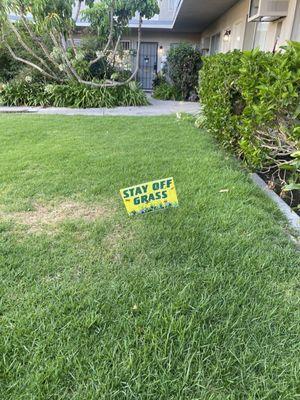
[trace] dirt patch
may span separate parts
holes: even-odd
[[[112,209],[98,204],[88,204],[72,201],[65,201],[60,203],[51,205],[38,203],[34,204],[34,211],[18,212],[8,212],[0,211],[0,218],[6,220],[10,220],[15,223],[23,225],[27,227],[29,233],[41,233],[45,231],[53,231],[61,223],[74,220],[81,220],[85,222],[93,222],[100,219],[109,218],[112,214]]]

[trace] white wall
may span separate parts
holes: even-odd
[[[297,16],[296,11],[299,12],[300,6],[300,1],[298,0],[290,0],[288,15],[283,21],[282,31],[281,36],[279,41],[279,45],[283,45],[286,41],[291,39],[294,25],[294,20],[296,24],[295,16],[296,18]],[[296,34],[296,29],[294,30],[295,34],[294,40],[300,41],[300,19],[299,22],[298,31]]]
[[[300,26],[297,29],[297,17],[300,25],[300,15],[298,18],[300,4],[300,0],[290,0],[288,16],[279,20],[274,22],[264,23],[247,22],[247,17],[249,9],[249,0],[241,0],[204,31],[201,36],[201,42],[202,46],[217,33],[221,33],[220,47],[219,52],[225,52],[237,49],[249,49],[257,47],[265,51],[270,51],[277,50],[289,40],[291,39],[293,32],[293,40],[300,40]],[[230,41],[224,42],[223,38],[226,30],[231,30]],[[241,41],[237,39],[242,35]]]
[[[189,43],[196,45],[199,45],[200,41],[200,34],[185,34],[166,31],[159,31],[155,30],[151,31],[150,29],[146,31],[143,31],[142,38],[142,42],[151,42],[158,43],[158,71],[160,71],[162,67],[171,44],[182,43],[184,42]],[[131,42],[132,48],[136,48],[137,42],[137,35],[133,29],[132,32],[124,36],[122,40],[127,40]]]
[[[291,39],[295,41],[299,41],[300,43],[300,0],[297,0],[296,6],[296,10],[294,23],[292,33]]]
[[[246,22],[246,18],[248,11],[248,0],[242,0],[234,6],[204,31],[201,36],[203,43],[216,34],[219,33],[221,34],[220,47],[219,52],[227,52],[236,49],[243,49],[243,41],[245,32]],[[231,30],[231,34],[228,42],[225,42],[223,39],[226,30]]]

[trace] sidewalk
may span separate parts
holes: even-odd
[[[197,114],[200,110],[199,103],[168,101],[163,101],[149,98],[150,104],[149,106],[135,107],[119,107],[110,109],[106,108],[79,109],[73,108],[57,108],[51,107],[47,108],[37,107],[0,107],[0,113],[29,113],[45,115],[67,115],[72,116],[76,115],[91,116],[157,116],[174,114],[180,112],[192,114]]]

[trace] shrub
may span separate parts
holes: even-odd
[[[175,86],[169,82],[164,74],[158,73],[160,74],[157,74],[153,81],[153,97],[160,100],[177,100],[175,101],[183,100],[181,94],[179,90],[175,88]]]
[[[174,86],[169,83],[165,82],[167,83],[162,83],[155,87],[153,93],[153,97],[157,99],[164,100],[182,100],[182,97],[180,92]]]
[[[0,87],[0,104],[7,106],[46,106],[51,104],[48,97],[44,90],[43,86],[37,83],[13,81]]]
[[[169,78],[171,82],[180,93],[184,100],[188,99],[193,96],[197,93],[198,79],[198,74],[201,67],[202,66],[201,53],[197,50],[191,45],[187,44],[182,44],[170,49],[167,57],[167,61],[165,69]]]
[[[166,77],[163,73],[160,73],[156,74],[156,75],[153,80],[153,89],[154,89],[159,86],[163,84],[169,83],[168,82]]]
[[[251,168],[268,174],[271,184],[284,190],[300,189],[300,155],[299,148],[300,130],[298,118],[300,114],[299,100],[300,78],[300,44],[292,43],[284,53],[271,54],[262,52],[258,50],[243,53],[236,51],[232,53],[220,54],[205,58],[203,67],[200,73],[200,97],[203,109],[205,125],[218,139],[225,147],[231,149]]]
[[[13,81],[0,87],[0,104],[10,106],[45,106],[64,107],[87,108],[94,108],[122,106],[140,106],[148,104],[147,98],[145,94],[135,82],[126,85],[109,88],[93,88],[74,83],[67,85],[56,85],[51,84],[45,85],[39,83],[35,83],[23,81]]]
[[[14,76],[18,73],[22,66],[11,58],[8,52],[4,48],[0,47],[0,82],[6,82],[14,78]]]

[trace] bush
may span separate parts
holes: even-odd
[[[172,100],[177,101],[182,100],[182,97],[180,92],[172,85],[166,82],[167,83],[162,83],[154,87],[153,96],[154,98],[162,100]]]
[[[0,47],[0,82],[7,82],[12,79],[13,79],[16,74],[18,73],[22,66],[20,63],[14,61],[10,56],[8,52],[4,48]]]
[[[300,44],[292,43],[284,53],[271,54],[262,52],[258,50],[243,53],[236,51],[232,53],[220,54],[205,58],[203,67],[200,73],[200,97],[203,109],[205,126],[212,132],[225,147],[231,149],[251,168],[268,174],[270,184],[284,191],[300,189],[300,154],[299,150],[300,128],[299,122],[300,110],[299,104],[300,76],[299,70],[300,64]]]
[[[156,75],[153,80],[153,89],[154,89],[159,86],[163,84],[169,83],[168,82],[165,75],[163,73],[159,73],[157,74]]]
[[[137,84],[134,81],[127,85],[110,88],[93,88],[81,85],[75,83],[67,85],[62,85],[52,84],[44,85],[39,83],[19,81],[14,81],[0,87],[0,104],[8,106],[45,106],[64,107],[87,108],[94,108],[124,106],[140,106],[148,104],[147,97]]]
[[[198,84],[198,77],[199,71],[202,65],[201,54],[198,50],[194,49],[193,45],[185,44],[181,44],[176,47],[170,49],[167,57],[167,61],[165,69],[169,78],[171,83],[175,86],[176,90],[181,94],[182,99],[187,100],[192,96],[196,97]]]

